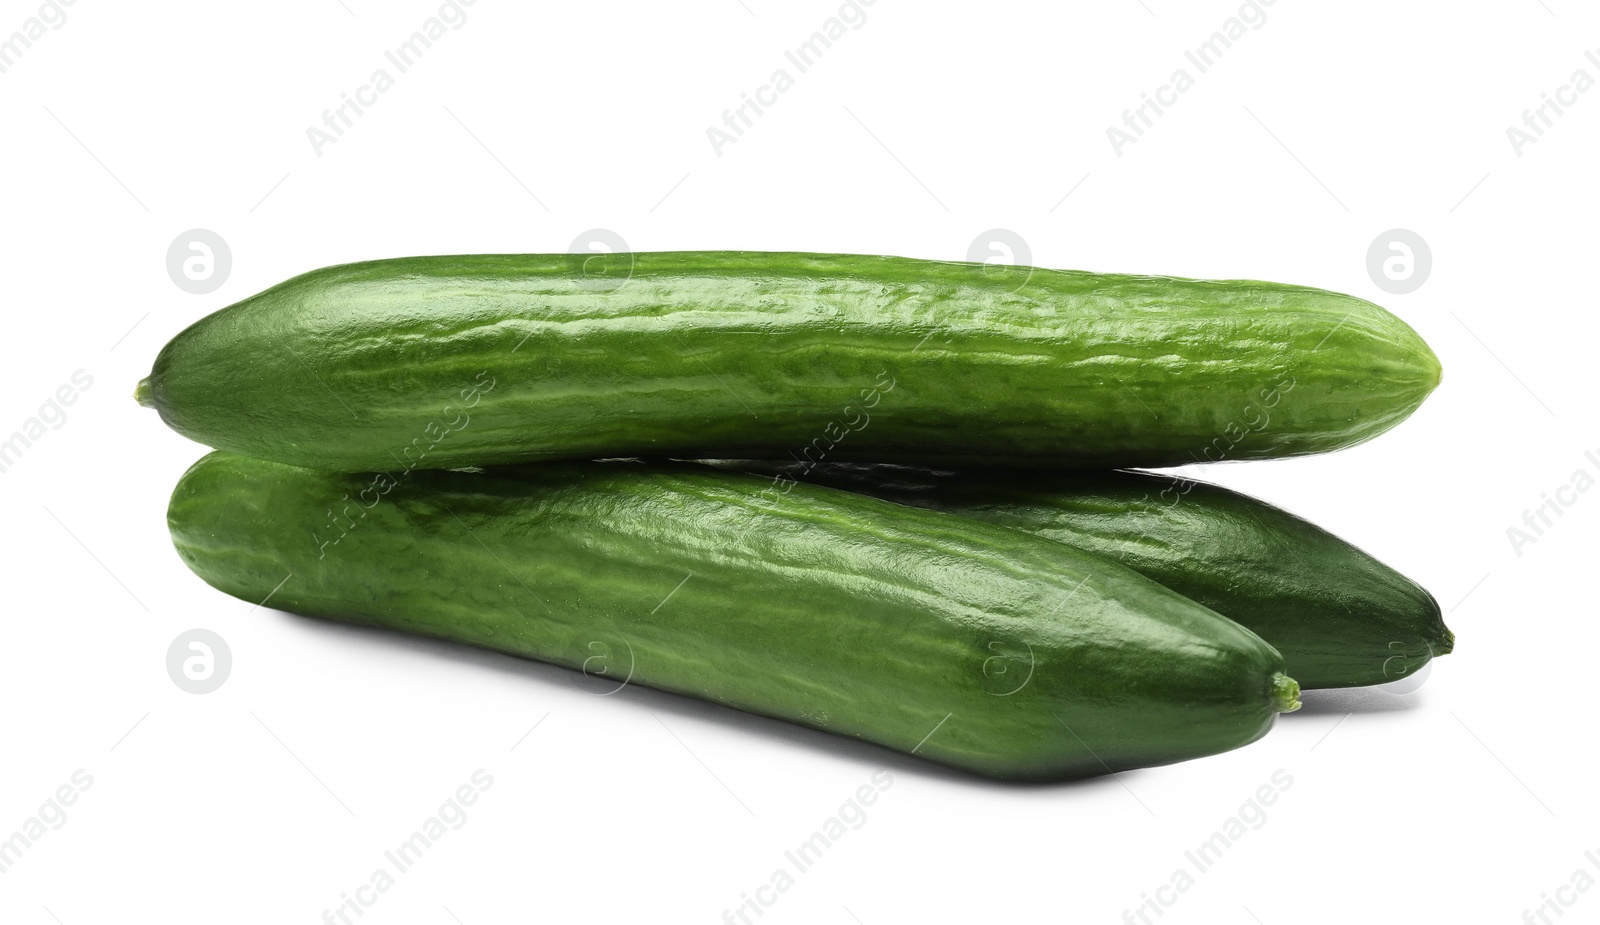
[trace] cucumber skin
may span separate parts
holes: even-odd
[[[304,274],[202,319],[166,344],[138,393],[178,432],[207,445],[265,459],[336,471],[456,467],[539,460],[636,456],[785,458],[805,447],[826,445],[830,459],[1079,468],[1168,465],[1325,452],[1367,440],[1408,416],[1440,380],[1438,360],[1408,325],[1371,302],[1326,291],[1271,283],[1130,276],[867,256],[745,252],[615,254],[612,283],[594,275],[596,255],[488,255],[403,258],[330,267]]]
[[[776,503],[764,495],[766,480],[702,467],[619,463],[558,464],[476,473],[419,470],[361,511],[372,476],[322,473],[215,452],[185,473],[171,499],[168,524],[182,560],[210,585],[255,604],[274,589],[273,608],[433,636],[583,670],[602,654],[608,675],[707,700],[873,742],[982,775],[1021,780],[1063,780],[1200,757],[1243,745],[1266,733],[1276,712],[1298,706],[1278,653],[1250,632],[1114,563],[996,526],[817,487],[798,487]],[[349,496],[352,524],[337,544],[327,545],[330,506],[337,512]]]
[[[1435,656],[1450,653],[1455,642],[1431,593],[1344,540],[1284,510],[1241,493],[1179,476],[1133,472],[1063,473],[998,470],[955,471],[905,466],[712,460],[709,465],[767,475],[785,486],[792,479],[858,492],[900,503],[962,515],[1055,540],[1118,562],[1252,630],[1284,654],[1286,670],[1306,689],[1373,685],[1405,679]]]

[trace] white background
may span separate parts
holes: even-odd
[[[1600,43],[1600,16],[1573,0],[1515,0],[1494,4],[1280,1],[1204,75],[1183,58],[1239,9],[1233,3],[958,4],[881,0],[804,75],[783,58],[839,9],[832,2],[561,5],[482,0],[319,158],[305,133],[439,8],[428,1],[302,0],[266,5],[79,1],[0,76],[5,191],[0,223],[6,334],[0,433],[18,428],[80,368],[94,383],[0,478],[6,597],[0,633],[0,838],[10,834],[81,767],[94,784],[0,879],[0,920],[16,924],[318,922],[479,767],[495,781],[469,814],[361,918],[364,923],[719,922],[881,766],[893,776],[878,804],[759,919],[763,922],[1123,921],[1280,768],[1294,784],[1160,922],[1521,921],[1600,850],[1592,775],[1597,492],[1582,494],[1538,541],[1515,550],[1506,531],[1600,456],[1594,404],[1597,91],[1586,93],[1518,156],[1505,131],[1567,81]],[[822,250],[961,259],[984,228],[1015,230],[1041,266],[1299,282],[1354,293],[1388,306],[1423,333],[1444,361],[1444,385],[1410,421],[1373,443],[1323,458],[1217,466],[1202,474],[1308,516],[1426,584],[1440,599],[1460,642],[1414,695],[1314,696],[1258,744],[1214,758],[1069,786],[998,786],[794,727],[632,687],[620,692],[562,669],[304,620],[220,595],[186,572],[167,539],[163,513],[172,483],[201,452],[130,397],[162,343],[199,317],[299,272],[338,262],[418,253],[560,251],[590,227],[614,229],[636,250],[719,248]],[[233,651],[232,676],[208,696],[179,691],[164,668],[168,644],[193,626],[220,632]],[[232,245],[232,275],[211,295],[185,294],[166,275],[167,246],[191,227],[215,230]],[[1412,295],[1385,295],[1368,277],[1364,255],[1376,236],[1398,226],[1432,245],[1432,276]],[[1105,131],[1182,66],[1196,84],[1119,158]],[[796,84],[718,157],[705,130],[783,66]],[[1567,922],[1600,918],[1598,891],[1568,893]],[[35,1],[4,0],[0,37],[37,13]]]

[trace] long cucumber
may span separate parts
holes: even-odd
[[[777,496],[796,480],[850,490],[899,503],[953,513],[1047,537],[1116,561],[1240,623],[1279,649],[1291,674],[1307,689],[1369,685],[1412,678],[1431,658],[1451,652],[1455,637],[1444,624],[1437,601],[1422,587],[1351,544],[1282,509],[1228,489],[1179,476],[1133,472],[1069,473],[1005,470],[942,470],[911,466],[838,464],[805,460],[785,464],[727,460],[712,464],[767,475]]]
[[[1147,466],[1298,455],[1338,449],[1373,437],[1409,415],[1439,382],[1439,362],[1411,327],[1369,301],[1318,289],[1253,281],[1206,281],[867,256],[727,251],[590,255],[494,255],[403,258],[337,266],[306,273],[202,319],[166,344],[136,394],[177,431],[210,446],[269,460],[343,471],[443,468],[523,461],[638,456],[785,458],[803,448],[827,446],[830,459],[1047,467]]]
[[[764,478],[685,464],[585,463],[517,467],[479,472],[419,471],[404,477],[329,474],[217,452],[191,467],[174,490],[167,518],[175,544],[187,566],[222,592],[303,614],[437,637],[581,669],[600,656],[613,676],[868,741],[984,775],[1027,780],[1068,779],[1189,759],[1241,746],[1264,734],[1277,713],[1299,705],[1276,650],[1240,626],[1122,566],[1049,540],[973,520],[809,485],[772,498]]]

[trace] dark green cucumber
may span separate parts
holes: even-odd
[[[1319,453],[1367,440],[1409,415],[1440,380],[1439,361],[1410,327],[1378,306],[1355,297],[1291,285],[1117,275],[867,256],[740,252],[418,257],[336,266],[307,273],[204,318],[166,344],[136,395],[176,430],[204,444],[260,458],[339,471],[455,467],[535,460],[643,456],[784,458],[803,447],[827,445],[831,459],[1070,467],[1148,466]]]
[[[1347,542],[1286,511],[1237,492],[1182,477],[1129,472],[1075,474],[1008,470],[949,471],[907,466],[713,461],[713,465],[764,474],[773,478],[777,494],[797,480],[860,492],[899,503],[954,513],[1053,539],[1116,561],[1244,625],[1282,652],[1288,671],[1307,689],[1370,685],[1408,678],[1432,657],[1451,652],[1454,636],[1444,625],[1438,604],[1425,589]]]
[[[690,465],[619,463],[552,464],[482,472],[420,471],[403,478],[330,474],[215,452],[186,472],[170,500],[169,525],[180,556],[203,580],[237,597],[289,611],[433,636],[581,669],[603,665],[607,675],[870,741],[988,776],[1037,780],[1067,779],[1179,761],[1242,746],[1265,733],[1277,712],[1296,707],[1298,686],[1281,673],[1282,656],[1248,630],[1112,562],[1003,527],[807,485],[775,499],[763,478]]]

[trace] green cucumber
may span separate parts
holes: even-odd
[[[1306,689],[1371,685],[1409,678],[1433,657],[1451,652],[1454,640],[1433,597],[1423,588],[1349,543],[1282,509],[1227,489],[1178,476],[1128,472],[1078,474],[1005,470],[954,471],[902,466],[796,462],[787,464],[721,460],[711,464],[771,476],[778,494],[795,480],[855,491],[904,504],[958,514],[1052,539],[1114,560],[1244,625],[1280,650],[1288,670]]]
[[[167,518],[175,544],[186,565],[214,587],[243,599],[303,614],[433,636],[606,675],[857,738],[989,776],[1032,780],[1069,779],[1195,758],[1243,745],[1266,733],[1276,713],[1296,707],[1298,686],[1282,674],[1282,656],[1250,631],[1113,562],[1014,530],[820,487],[801,486],[776,499],[763,478],[685,464],[591,463],[530,466],[476,472],[418,471],[402,478],[320,472],[215,452],[191,467],[174,490]]]
[[[831,459],[1063,467],[1155,466],[1324,452],[1367,440],[1411,414],[1440,380],[1439,362],[1410,326],[1368,301],[1322,290],[1254,281],[1207,281],[866,256],[741,252],[681,252],[607,255],[489,255],[404,258],[330,267],[297,277],[202,319],[167,343],[135,394],[177,431],[207,445],[263,459],[340,471],[459,467],[523,461],[638,456],[783,458],[802,447],[827,444]]]

